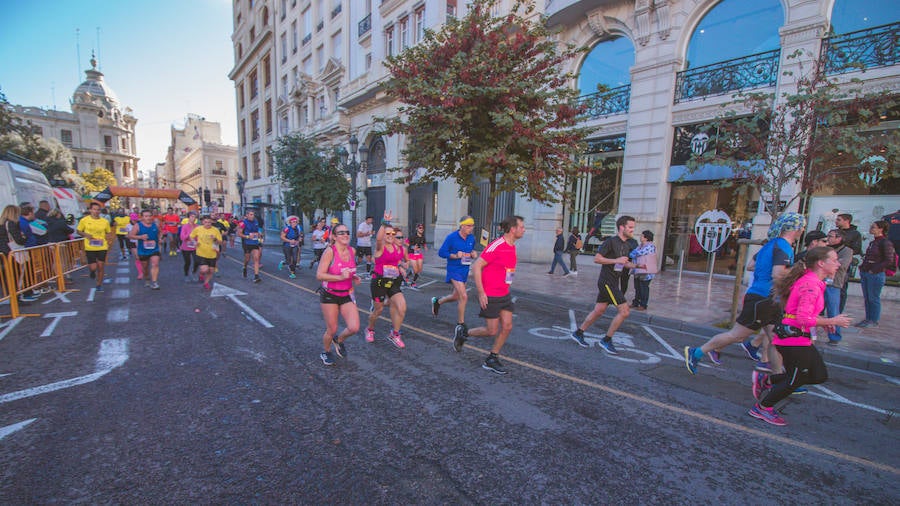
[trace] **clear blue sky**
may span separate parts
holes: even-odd
[[[172,124],[181,125],[187,113],[195,113],[222,124],[223,143],[237,145],[234,88],[227,76],[233,65],[231,0],[0,0],[0,87],[11,104],[52,108],[54,103],[59,110],[70,111],[69,101],[75,89],[84,79],[92,51],[97,49],[97,30],[99,26],[99,64],[105,80],[118,97],[122,106],[131,106],[138,121],[136,128],[139,168],[143,171],[151,170],[157,162],[164,161]],[[76,51],[76,29],[80,29],[80,62]]]

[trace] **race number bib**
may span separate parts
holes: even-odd
[[[396,278],[400,276],[400,272],[398,267],[393,265],[385,265],[383,268],[383,273],[384,277],[391,278]]]
[[[127,231],[126,227],[121,227],[119,228],[118,229],[118,233],[123,235],[127,233]]]
[[[188,239],[190,240],[185,241],[185,246],[190,249],[193,249],[197,247],[197,241],[192,239]]]
[[[254,232],[249,234],[250,239],[258,239],[259,237],[259,233]]]
[[[144,249],[154,249],[156,246],[156,241],[150,240],[145,240],[144,239],[143,244]]]
[[[473,260],[470,253],[462,253],[463,256],[460,259],[461,264],[464,265],[471,265],[473,261]]]
[[[515,276],[515,269],[513,268],[507,268],[506,270],[505,283],[508,284],[512,284]]]
[[[89,242],[89,246],[94,247],[101,247],[104,245],[104,241],[101,239],[90,239]]]

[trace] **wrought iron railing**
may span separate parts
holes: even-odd
[[[365,16],[358,24],[358,36],[361,37],[371,29],[371,13]]]
[[[829,37],[823,40],[823,52],[825,56],[825,72],[830,75],[893,65],[900,63],[900,21],[864,30]]]
[[[675,103],[711,96],[720,95],[739,90],[750,89],[775,85],[778,77],[780,49],[769,51],[678,72],[676,78]]]
[[[585,117],[593,119],[627,112],[630,104],[630,84],[602,92],[586,95],[579,97],[579,102],[585,106]]]

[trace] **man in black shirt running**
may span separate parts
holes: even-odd
[[[618,218],[616,222],[617,234],[606,239],[601,245],[594,259],[594,263],[603,264],[598,282],[599,291],[594,309],[587,316],[583,324],[570,335],[581,346],[587,348],[588,344],[584,338],[584,330],[590,327],[596,319],[603,315],[609,304],[616,305],[617,313],[600,343],[608,354],[614,355],[618,353],[612,342],[612,336],[630,314],[628,302],[621,290],[621,278],[624,269],[632,269],[643,266],[632,263],[628,256],[630,249],[627,240],[633,237],[635,226],[635,218],[625,215]]]

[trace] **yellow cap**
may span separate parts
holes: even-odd
[[[460,220],[459,225],[474,225],[474,223],[475,223],[473,218],[469,216],[465,216],[467,217],[464,217]]]

